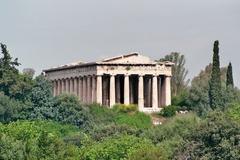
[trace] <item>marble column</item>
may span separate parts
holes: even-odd
[[[143,75],[139,75],[138,86],[138,103],[139,111],[143,111],[144,107],[144,88]]]
[[[96,90],[97,102],[98,104],[102,105],[102,75],[97,75],[97,92]]]
[[[87,103],[90,104],[91,102],[91,92],[92,94],[91,89],[91,76],[88,76],[87,79],[87,96],[86,100],[87,98]]]
[[[59,78],[57,81],[57,95],[60,95],[61,93],[61,83]]]
[[[57,84],[56,80],[53,80],[53,96],[56,96],[57,92]]]
[[[96,77],[94,76],[92,76],[92,103],[95,103],[96,101]]]
[[[73,92],[73,79],[71,77],[69,80],[69,93],[72,94]]]
[[[154,111],[158,110],[158,93],[157,80],[157,76],[155,75],[153,75],[152,80],[152,107]]]
[[[129,105],[129,97],[130,99],[129,94],[129,75],[124,75],[124,103],[125,105]]]
[[[76,76],[74,79],[74,95],[78,96],[78,78]]]
[[[83,78],[82,94],[82,102],[86,103],[87,102],[86,99],[87,95],[86,97],[87,93],[86,94],[87,90],[87,80],[85,75]]]
[[[63,78],[61,81],[61,93],[65,93],[65,82]]]
[[[65,84],[66,88],[65,86],[65,92],[68,93],[69,93],[69,79],[67,79],[69,78],[65,79]]]
[[[165,90],[165,106],[171,105],[171,77],[170,76],[166,76],[165,79],[165,88],[164,86]]]
[[[116,98],[115,93],[116,93],[115,90],[115,75],[110,75],[110,106],[111,108],[114,104],[115,106],[115,96]]]
[[[82,91],[83,86],[82,81],[82,77],[79,77],[78,80],[78,96],[80,101],[82,101],[82,99],[83,91],[82,93],[83,89]]]

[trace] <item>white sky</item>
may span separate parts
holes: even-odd
[[[235,83],[240,87],[240,69],[239,65],[240,57],[240,0],[132,0],[37,0],[0,0],[0,42],[6,43],[12,55],[19,58],[19,60],[22,64],[21,69],[28,67],[34,68],[38,74],[44,69],[54,66],[80,60],[85,61],[92,61],[125,53],[136,51],[141,53],[154,59],[158,59],[173,51],[180,52],[186,56],[187,60],[187,67],[189,71],[189,78],[191,78],[199,73],[212,59],[212,49],[214,40],[220,40],[220,48],[221,66],[227,65],[229,61],[232,61],[233,65]]]

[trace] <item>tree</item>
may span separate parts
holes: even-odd
[[[23,74],[29,75],[29,76],[33,78],[34,74],[35,74],[35,70],[32,68],[24,68],[23,70]]]
[[[210,107],[213,109],[215,109],[222,106],[222,101],[221,94],[222,96],[221,89],[221,76],[220,69],[219,52],[219,42],[217,41],[214,42],[213,55],[213,63],[211,77],[209,84],[210,89],[209,90],[209,97]]]
[[[227,76],[226,74],[227,78],[226,85],[228,87],[234,87],[234,84],[232,70],[232,66],[231,62],[230,62],[227,69]]]
[[[169,61],[174,63],[175,64],[172,69],[172,73],[173,75],[171,81],[172,88],[172,92],[173,96],[176,96],[182,92],[182,90],[186,89],[187,86],[189,82],[189,80],[186,80],[186,77],[188,73],[188,71],[185,67],[186,60],[184,55],[181,54],[177,52],[172,52],[171,54],[167,55],[163,58],[159,60],[160,62],[165,61]]]
[[[19,74],[19,72],[17,68],[20,64],[19,62],[18,64],[18,59],[12,60],[12,58],[7,49],[7,46],[1,43],[0,46],[1,44],[2,55],[3,55],[0,59],[0,91],[1,91],[7,96],[20,100],[25,100],[25,96],[30,92],[32,85],[32,78],[27,75]]]
[[[185,138],[185,146],[179,147],[179,151],[176,155],[175,159],[198,159],[205,160],[209,159],[213,160],[224,159],[232,160],[236,159],[240,159],[239,140],[240,130],[240,126],[238,122],[234,121],[222,112],[211,112],[207,117],[197,128],[197,129],[186,137]]]

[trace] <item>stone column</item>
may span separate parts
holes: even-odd
[[[61,90],[61,86],[59,78],[57,81],[57,95],[60,95]]]
[[[115,103],[115,75],[110,75],[110,106],[111,108],[114,104],[115,106],[116,101]]]
[[[69,93],[72,94],[73,92],[73,79],[71,77],[69,80]]]
[[[96,77],[94,76],[92,76],[92,103],[95,103],[96,101]]]
[[[152,79],[153,77],[152,84],[152,107],[154,111],[158,110],[158,92],[157,81],[157,77],[158,76],[154,75],[153,75]]]
[[[87,103],[87,79],[85,75],[83,78],[83,87],[82,85],[83,89],[83,93],[82,91],[83,94],[82,95],[83,99],[81,100],[85,103]]]
[[[76,76],[74,79],[74,93],[77,97],[78,95],[78,78]]]
[[[138,86],[138,107],[139,111],[143,111],[144,107],[144,88],[143,75],[139,75]]]
[[[83,96],[82,92],[83,94],[82,89],[83,85],[82,84],[82,77],[79,77],[78,80],[78,96],[80,101],[82,101],[82,94]]]
[[[67,79],[69,78],[65,79],[65,84],[66,88],[65,86],[65,92],[68,93],[69,93],[69,79]]]
[[[166,76],[165,79],[165,88],[164,86],[165,90],[165,106],[171,105],[171,77],[170,76]]]
[[[101,106],[102,104],[102,75],[97,75],[97,89],[96,93],[97,99],[97,104],[98,102]]]
[[[61,81],[61,93],[65,93],[65,82],[63,78]]]
[[[125,105],[129,105],[129,97],[130,99],[129,94],[129,75],[124,75],[124,103]]]
[[[57,84],[56,80],[53,80],[52,84],[53,82],[53,96],[56,96],[57,92]]]
[[[91,88],[91,76],[88,76],[87,79],[87,96],[86,100],[87,98],[87,103],[90,104],[91,102],[91,93],[92,95]]]

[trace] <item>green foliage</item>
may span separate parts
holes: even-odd
[[[189,104],[188,100],[189,96],[189,91],[187,90],[185,90],[183,91],[176,96],[172,97],[172,105],[174,106],[178,106],[179,109],[185,110],[191,108],[188,106]]]
[[[238,123],[233,121],[221,112],[214,112],[209,114],[208,118],[188,137],[185,146],[179,149],[179,153],[176,157],[176,159],[185,159],[187,158],[194,159],[240,159],[240,152],[239,147],[240,137],[239,139],[240,131],[240,127]]]
[[[173,117],[174,118],[168,120],[165,124],[158,126],[154,128],[149,129],[144,132],[143,136],[149,138],[147,139],[151,139],[154,144],[159,144],[163,142],[164,141],[169,140],[174,137],[184,137],[189,134],[190,134],[192,130],[193,130],[199,125],[200,121],[200,120],[196,115],[192,113],[189,113],[184,115],[180,115]]]
[[[226,112],[229,117],[233,119],[233,120],[240,121],[240,104],[231,104],[233,105],[229,106]]]
[[[147,139],[138,138],[134,136],[130,136],[124,135],[125,136],[120,136],[108,138],[103,141],[94,143],[93,145],[82,149],[82,159],[87,160],[101,160],[128,159],[128,157],[139,149],[142,148],[146,148],[153,147],[153,146],[150,141],[146,140]]]
[[[6,123],[16,120],[21,117],[20,113],[19,112],[23,109],[21,108],[25,108],[25,104],[23,102],[17,101],[6,96],[1,93],[0,94],[0,122],[5,123]]]
[[[32,120],[36,119],[41,120],[52,119],[56,116],[56,112],[54,106],[55,101],[53,96],[52,95],[52,87],[50,82],[46,80],[44,76],[37,76],[34,81],[34,85],[32,88],[30,93],[28,94],[27,99],[28,102],[31,102],[31,106],[29,103],[28,107],[24,108],[22,111],[22,119],[27,119]]]
[[[112,125],[102,126],[96,126],[90,133],[91,136],[94,140],[99,141],[104,139],[108,137],[120,135],[136,135],[136,136],[140,134],[140,130],[136,129],[135,127],[131,127],[125,124],[123,125],[110,124]]]
[[[1,45],[1,46],[3,57],[0,58],[0,91],[1,91],[6,95],[12,98],[14,98],[20,100],[25,100],[25,96],[29,93],[33,84],[32,78],[30,76],[22,74],[19,74],[19,73],[16,67],[20,65],[17,59],[13,60],[8,51],[6,45],[2,44]]]
[[[209,82],[209,94],[210,106],[212,109],[216,109],[220,107],[222,107],[223,103],[222,101],[221,84],[221,76],[220,69],[219,52],[219,46],[218,48],[219,43],[220,42],[216,41],[214,43],[213,53],[214,51],[213,58],[213,65],[212,69],[211,78]]]
[[[87,109],[81,105],[77,97],[76,97],[72,95],[63,95],[57,96],[56,99],[54,106],[55,115],[54,120],[65,124],[71,124],[79,127],[85,129],[89,129],[87,128],[91,127],[91,117]]]
[[[1,125],[0,130],[0,159],[42,159],[67,159],[75,157],[76,159],[78,156],[78,148],[72,145],[66,144],[64,142],[60,137],[66,136],[74,133],[78,131],[76,127],[65,125],[61,125],[55,122],[39,121],[31,122],[25,121],[19,122],[21,121],[17,122],[11,123],[7,125]]]
[[[226,78],[227,76],[226,86],[228,87],[231,86],[229,87],[234,87],[233,75],[232,70],[232,66],[231,62],[230,62],[227,69],[227,73]]]
[[[120,125],[124,124],[134,127],[141,129],[144,129],[149,128],[153,125],[152,124],[150,116],[147,115],[141,112],[137,112],[133,114],[118,114],[116,118],[115,117],[116,124],[120,124]]]
[[[137,111],[138,107],[137,109],[137,105],[133,104],[126,105],[124,104],[117,104],[113,106],[113,107],[116,111],[126,113],[133,112]]]
[[[120,112],[117,108],[109,109],[105,107],[96,105],[92,105],[91,107],[90,105],[90,114],[94,117],[93,121],[95,125],[106,125],[113,124],[124,125],[124,124],[141,129],[146,128],[148,128],[152,126],[151,120],[150,116],[140,112],[129,112],[131,113]]]
[[[177,107],[172,105],[168,106],[167,106],[162,109],[159,114],[164,117],[172,117],[176,115]]]
[[[172,68],[172,73],[173,75],[171,79],[171,84],[172,94],[173,96],[177,96],[179,94],[185,89],[186,89],[189,82],[189,80],[186,80],[186,77],[188,73],[188,71],[185,67],[186,60],[184,55],[181,54],[177,52],[172,52],[171,54],[167,55],[163,58],[159,60],[160,62],[163,61],[169,61],[174,63],[175,64]]]
[[[171,159],[174,155],[176,150],[180,147],[182,147],[185,137],[191,134],[195,128],[199,125],[200,121],[198,117],[194,114],[188,113],[190,114],[176,116],[168,121],[164,124],[151,129],[145,131],[142,136],[151,140],[161,151],[162,155],[162,159]]]

